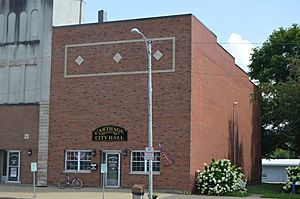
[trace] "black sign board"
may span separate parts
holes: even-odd
[[[123,128],[116,126],[110,125],[106,125],[108,126],[103,126],[96,129],[92,132],[92,141],[106,142],[117,141],[127,141],[127,131]]]

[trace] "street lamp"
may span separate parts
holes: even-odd
[[[234,141],[233,146],[233,161],[236,166],[236,150],[237,146],[236,148],[237,143],[235,142],[237,142],[236,138],[237,140],[236,124],[236,117],[235,108],[238,104],[238,102],[233,102],[233,143]]]
[[[150,151],[148,152],[152,153],[152,156],[154,156],[153,151],[153,145],[152,136],[153,138],[152,131],[152,66],[151,62],[152,54],[152,41],[146,38],[144,35],[140,30],[136,28],[132,28],[131,31],[132,33],[136,33],[142,36],[143,40],[145,41],[145,45],[147,50],[148,60],[148,148]],[[152,199],[153,197],[153,165],[152,158],[149,158],[149,198]]]

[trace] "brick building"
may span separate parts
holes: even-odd
[[[107,163],[109,172],[104,177],[106,187],[129,187],[137,183],[147,184],[147,163],[144,158],[144,150],[148,142],[147,58],[144,42],[139,36],[129,32],[131,28],[136,27],[143,31],[153,42],[153,133],[155,154],[154,165],[154,188],[188,191],[193,190],[195,170],[203,168],[203,163],[208,162],[213,158],[229,158],[242,166],[249,181],[254,183],[260,181],[260,152],[259,103],[250,103],[250,95],[256,87],[248,80],[247,76],[234,62],[234,58],[223,49],[216,41],[216,36],[192,15],[185,15],[59,27],[55,27],[52,36],[53,1],[2,0],[0,11],[0,176],[1,182],[30,184],[32,180],[30,169],[30,162],[38,162],[37,182],[39,186],[55,184],[61,172],[73,172],[78,170],[87,186],[101,186],[100,164]],[[63,24],[78,21],[77,13],[66,14],[54,19]],[[56,1],[54,8],[70,7],[69,1]],[[163,147],[167,156],[172,162],[165,162],[165,158],[160,151],[159,144]],[[78,7],[78,1],[73,1],[72,7]]]
[[[2,0],[0,7],[0,127],[0,171],[1,183],[30,183],[32,180],[30,169],[30,162],[38,162],[39,166],[39,170],[37,175],[38,185],[45,185],[47,181],[48,130],[49,117],[48,113],[49,107],[50,83],[51,51],[52,9],[52,0],[38,1],[14,0]]]
[[[136,183],[147,183],[147,163],[142,155],[147,142],[148,135],[147,84],[147,59],[143,40],[130,32],[130,28],[137,27],[145,33],[153,42],[153,135],[155,153],[154,168],[154,188],[186,190],[193,190],[195,170],[203,168],[203,163],[208,162],[213,158],[235,158],[239,165],[243,167],[247,179],[251,182],[258,182],[260,178],[260,151],[259,108],[258,103],[250,103],[250,95],[256,87],[248,80],[247,74],[234,64],[234,58],[216,43],[216,36],[192,15],[174,16],[113,22],[54,28],[53,36],[50,122],[49,169],[49,183],[55,183],[59,173],[78,170],[86,185],[91,186],[101,185],[99,164],[108,163],[108,174],[104,176],[106,180],[105,185],[115,187],[130,187]],[[166,166],[159,150],[160,143],[173,164]],[[90,164],[98,164],[98,169],[91,171]],[[233,102],[238,102],[238,106],[233,106]],[[237,137],[232,136],[236,133]]]
[[[104,175],[106,187],[130,187],[134,184],[147,184],[147,164],[143,155],[148,142],[147,56],[144,41],[137,35],[130,32],[131,28],[137,27],[149,38],[153,41],[153,143],[155,152],[154,167],[154,188],[193,191],[195,171],[203,168],[203,163],[212,159],[227,158],[233,159],[242,167],[249,182],[256,183],[260,181],[260,147],[259,104],[250,102],[250,94],[254,92],[255,87],[249,80],[247,74],[235,65],[234,58],[216,42],[216,36],[191,14],[184,15],[88,24],[53,28],[51,85],[50,100],[50,126],[49,141],[48,182],[53,185],[62,172],[73,172],[78,170],[86,186],[101,186],[100,164],[107,163],[108,173]],[[174,163],[168,165],[160,151],[159,144],[163,147],[166,155]]]
[[[48,143],[50,84],[52,21],[52,17],[61,24],[78,23],[78,12],[74,13],[73,8],[79,8],[78,0],[59,1],[61,0],[37,0],[33,1],[25,0],[1,0],[0,3],[0,138],[0,183],[32,183],[32,175],[30,171],[30,166],[31,162],[37,162],[38,166],[37,179],[37,185],[42,186],[47,185]],[[59,9],[68,7],[70,10],[67,14],[59,13]],[[53,1],[56,3],[53,8]]]

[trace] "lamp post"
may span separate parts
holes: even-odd
[[[238,104],[238,102],[233,102],[233,143],[234,141],[233,146],[233,162],[236,166],[236,143],[237,145],[236,140],[237,142],[236,138],[237,140],[236,129],[236,119],[235,108]]]
[[[148,149],[150,149],[150,154],[151,152],[153,156],[153,145],[152,136],[153,138],[152,131],[152,65],[151,61],[152,55],[152,41],[146,38],[142,32],[138,29],[137,28],[132,28],[130,32],[140,34],[145,42],[146,50],[147,48],[148,62]],[[152,199],[153,197],[153,165],[152,158],[150,158],[149,161],[149,186],[148,184],[149,190],[149,198]]]

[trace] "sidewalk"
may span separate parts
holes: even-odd
[[[79,190],[75,190],[71,188],[61,189],[57,189],[59,188],[52,186],[47,187],[37,187],[36,190],[36,195],[35,193],[37,199],[102,199],[102,189],[98,188],[84,188]],[[29,199],[33,198],[33,188],[29,186],[17,185],[0,185],[0,199]],[[213,196],[191,195],[176,194],[166,193],[158,193],[158,199],[239,199],[239,197],[221,197]],[[131,199],[132,197],[131,190],[127,189],[105,189],[104,198],[107,199]],[[256,199],[261,198],[258,196],[252,196],[248,197],[243,197],[243,199]],[[148,199],[147,194],[145,194],[143,199]]]

